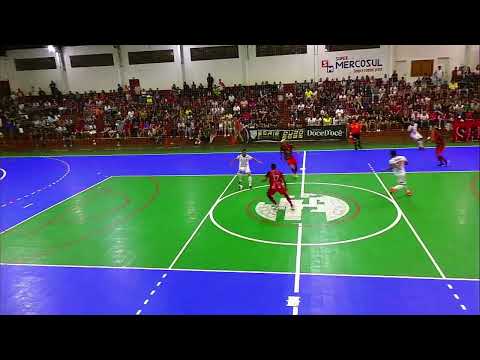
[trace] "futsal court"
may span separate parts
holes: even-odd
[[[398,149],[398,154],[408,157],[407,180],[414,194],[410,197],[400,191],[392,196],[387,190],[396,183],[395,177],[387,171],[390,149],[298,151],[299,176],[294,178],[278,152],[251,152],[262,164],[251,162],[254,189],[239,190],[237,173],[238,163],[230,163],[238,153],[5,157],[0,160],[0,314],[111,314],[136,315],[220,314],[224,315],[251,314],[265,315],[480,314],[479,178],[480,150],[479,146],[447,147],[445,154],[450,161],[449,167],[438,167],[433,149]],[[295,211],[288,211],[281,201],[279,211],[273,211],[266,196],[267,182],[262,181],[272,162],[287,175],[288,190],[295,202]]]

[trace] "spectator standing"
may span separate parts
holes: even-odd
[[[212,93],[213,88],[213,84],[214,80],[210,73],[208,73],[207,80],[207,87],[210,93],[211,91]]]
[[[443,82],[444,72],[441,66],[438,66],[437,71],[436,69],[433,75],[434,81],[437,86]]]

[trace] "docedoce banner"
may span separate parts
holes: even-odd
[[[328,126],[308,127],[296,129],[248,129],[249,142],[273,142],[280,141],[283,139],[290,141],[305,141],[342,139],[346,139],[346,135],[347,133],[345,125],[332,125]]]

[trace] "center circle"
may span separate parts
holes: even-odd
[[[396,202],[385,195],[372,190],[352,185],[321,182],[308,182],[304,185],[321,185],[333,187],[348,188],[370,193],[382,198],[392,205],[393,205],[396,211],[396,217],[389,225],[379,230],[363,236],[328,242],[322,242],[302,243],[301,246],[326,246],[350,243],[363,240],[377,236],[391,229],[398,224],[401,218],[401,210]],[[292,246],[297,246],[296,242],[284,242],[267,239],[255,238],[255,237],[243,235],[229,229],[219,224],[214,215],[217,208],[223,201],[239,194],[250,191],[251,190],[246,189],[234,192],[217,200],[209,215],[210,219],[215,226],[226,233],[242,239],[255,242],[275,245]],[[270,185],[262,185],[252,188],[256,189],[268,187]],[[297,183],[289,183],[286,185],[300,185]]]

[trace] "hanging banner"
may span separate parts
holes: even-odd
[[[310,141],[329,140],[338,139],[336,140],[346,139],[346,125],[332,125],[330,126],[307,127],[298,129],[248,129],[249,139],[250,142],[276,142],[285,139],[289,141]]]
[[[383,77],[384,73],[389,73],[386,64],[385,50],[381,49],[375,50],[335,52],[326,52],[320,60],[320,71],[319,75],[321,78],[338,79],[346,78],[349,76],[354,80],[357,76],[360,78],[367,75],[372,76],[373,74],[375,78]]]

